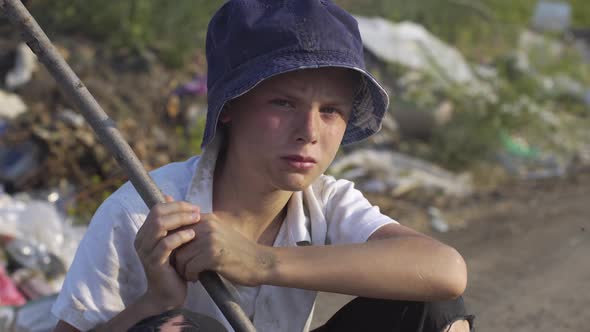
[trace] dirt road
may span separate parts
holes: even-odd
[[[467,228],[433,235],[458,249],[467,260],[469,272],[469,284],[465,296],[467,304],[477,316],[477,331],[559,332],[590,331],[590,172],[586,171],[571,179],[517,184],[506,188],[490,196],[449,212],[453,216],[469,215]],[[320,324],[350,298],[344,296],[321,294],[314,325]]]

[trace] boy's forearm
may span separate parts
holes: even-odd
[[[324,246],[315,246],[291,248],[271,248],[276,262],[265,283],[280,286],[309,289],[348,294],[367,297],[407,300],[425,301],[449,299],[458,296],[464,291],[466,282],[466,269],[464,261],[455,250],[434,240],[422,237],[411,236],[372,241],[363,244]]]

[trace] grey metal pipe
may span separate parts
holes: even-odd
[[[149,208],[158,203],[165,202],[164,196],[147,172],[127,142],[123,138],[112,119],[110,119],[86,87],[58,52],[44,32],[20,0],[0,0],[0,7],[9,19],[20,31],[24,40],[55,79],[64,94],[74,102],[86,120],[94,130],[98,138],[108,149],[120,165],[126,172],[131,182]],[[235,330],[239,332],[255,332],[255,328],[244,312],[233,298],[220,278],[216,273],[208,271],[200,274],[200,281],[209,294]]]

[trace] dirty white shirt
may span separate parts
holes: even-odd
[[[143,268],[134,248],[134,239],[149,211],[133,187],[128,182],[109,197],[98,209],[91,222],[88,230],[80,244],[61,291],[52,309],[52,313],[58,318],[83,331],[88,330],[110,319],[136,300],[145,292],[147,284]],[[365,242],[373,232],[383,225],[395,222],[369,203],[351,182],[321,175],[308,189],[294,193],[288,204],[288,211],[274,243],[275,247],[295,247],[305,245],[321,245]],[[230,290],[241,304],[259,332],[300,332],[309,330],[317,291],[263,285],[255,288],[235,286],[226,281]],[[201,157],[195,157],[183,162],[173,163],[152,172],[152,176],[162,191],[178,200],[184,200],[200,206],[202,213],[212,212],[212,183],[219,142],[213,141]],[[186,309],[211,316],[222,322],[229,331],[234,331],[200,283],[189,283]]]

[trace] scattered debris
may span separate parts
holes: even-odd
[[[565,32],[570,28],[572,12],[571,7],[567,2],[559,1],[550,1],[542,0],[537,3],[532,22],[532,27],[540,31],[549,32],[557,32],[561,33]]]
[[[557,59],[562,56],[565,49],[565,46],[557,40],[550,38],[542,34],[529,30],[524,30],[519,36],[517,50],[525,52],[525,56],[534,55],[540,58],[539,63],[548,62],[553,59]],[[529,59],[522,61],[528,63],[524,67],[527,69],[532,69]]]
[[[0,145],[0,182],[10,188],[23,188],[33,177],[37,175],[42,159],[42,149],[32,141],[27,141],[20,143],[16,143],[5,146]]]
[[[585,103],[590,106],[590,103],[586,100],[590,94],[590,90],[586,89],[581,83],[575,80],[568,76],[561,74],[554,77],[550,79],[549,87],[551,87],[547,92],[552,94],[558,97],[567,97],[574,98],[580,101]]]
[[[565,163],[560,162],[557,157],[549,154],[542,153],[538,148],[530,146],[522,137],[515,137],[504,134],[501,137],[503,144],[505,150],[498,153],[498,159],[510,175],[527,180],[534,180],[557,177],[561,177],[565,176],[569,165]]]
[[[0,266],[0,306],[20,306],[25,304],[26,300],[17,288],[17,287],[11,278],[7,274],[4,268]],[[0,324],[0,327],[4,325]]]
[[[458,50],[446,44],[438,38],[429,33],[423,26],[412,22],[403,22],[396,24],[379,17],[371,18],[356,16],[365,47],[376,56],[386,62],[396,63],[415,70],[423,70],[437,77],[443,75],[442,79],[458,83],[472,84],[478,82],[472,71],[470,66]]]
[[[467,175],[458,176],[426,161],[417,159],[403,154],[391,151],[382,151],[367,149],[353,151],[335,160],[330,167],[330,172],[342,177],[354,181],[363,190],[368,189],[373,191],[377,189],[384,191],[389,190],[393,196],[400,196],[418,188],[439,191],[448,195],[463,197],[472,192],[471,178]],[[376,180],[381,181],[379,185],[375,184]]]
[[[57,114],[57,119],[75,128],[79,128],[84,126],[85,122],[85,121],[84,117],[80,114],[70,109],[64,109]]]
[[[445,233],[449,231],[449,225],[444,219],[441,212],[438,208],[432,206],[428,208],[428,214],[430,218],[430,224],[432,229],[437,232],[441,233]]]
[[[27,106],[19,96],[13,93],[7,92],[0,90],[0,118],[9,120],[14,119],[27,111]]]
[[[36,56],[24,42],[18,45],[16,51],[15,66],[6,74],[5,81],[5,85],[10,91],[20,87],[30,81],[34,72],[35,72],[38,66],[38,61]]]
[[[415,105],[398,100],[394,102],[395,104],[393,111],[392,109],[393,116],[400,132],[404,139],[414,139],[427,140],[431,138],[435,130],[442,127],[451,121],[453,115],[454,107],[452,102],[448,100],[443,101],[431,110],[424,110]]]
[[[57,210],[57,196],[53,193],[45,196],[53,202],[29,199],[30,194],[21,194],[19,198],[0,192],[0,331],[26,332],[51,331],[57,322],[51,314],[50,309],[62,285],[65,274],[73,259],[77,246],[86,230],[86,226],[73,226],[63,217],[63,213]]]
[[[190,81],[181,85],[174,90],[173,94],[180,96],[190,95],[203,96],[207,96],[207,77],[203,76],[197,75]]]
[[[51,332],[57,324],[59,322],[51,312],[51,308],[57,297],[55,294],[51,296],[46,296],[30,302],[19,308],[15,309],[15,318],[13,322],[15,332]]]
[[[72,260],[74,253],[69,246],[71,240],[77,243],[86,227],[78,226],[74,227],[68,223],[57,209],[55,204],[34,199],[28,200],[13,197],[4,193],[0,193],[0,236],[4,240],[4,248],[14,262],[19,266],[39,271],[50,277],[63,273],[64,267],[68,267]]]

